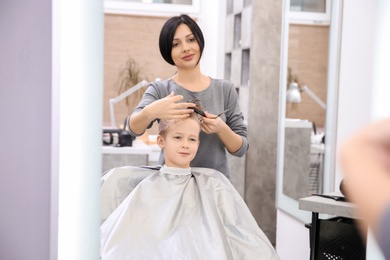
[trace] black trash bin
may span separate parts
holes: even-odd
[[[319,231],[315,251],[315,260],[366,260],[366,238],[363,238],[359,232],[357,225],[356,220],[342,217],[334,217],[336,218],[324,219],[318,219],[318,227]],[[314,238],[314,235],[311,228],[311,224],[304,225],[310,230],[310,237],[311,245]]]

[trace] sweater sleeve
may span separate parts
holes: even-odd
[[[241,136],[242,140],[242,145],[239,150],[231,154],[238,157],[241,157],[246,154],[249,148],[249,143],[247,133],[247,128],[244,122],[244,118],[239,105],[237,92],[232,83],[228,82],[228,86],[225,93],[225,102],[227,102],[226,107],[231,111],[228,115],[226,123],[235,133]]]
[[[390,204],[389,204],[384,212],[384,213],[380,220],[378,231],[379,229],[378,236],[378,243],[382,251],[385,258],[386,259],[390,259],[390,246],[389,248],[390,240]]]
[[[140,112],[143,108],[157,100],[158,100],[168,95],[167,87],[166,86],[166,82],[152,82],[147,89],[144,94],[141,100],[137,106],[133,111],[131,114],[132,116],[132,114]],[[138,134],[134,133],[130,127],[129,131],[131,135],[135,137],[140,136],[145,133]],[[151,121],[147,128],[147,129],[151,128],[153,124],[157,119],[153,119],[155,120]]]

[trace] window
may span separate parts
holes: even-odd
[[[299,11],[310,12],[325,13],[326,11],[326,0],[291,0],[290,3],[290,11]]]
[[[331,0],[290,0],[289,19],[290,23],[310,24],[329,25],[330,19],[330,6]]]
[[[190,15],[198,15],[200,10],[200,0],[104,0],[104,9],[105,13],[124,14],[150,15],[163,16],[169,16],[176,15],[184,13]]]

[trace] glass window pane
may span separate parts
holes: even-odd
[[[139,3],[145,3],[149,4],[150,3],[167,4],[173,4],[188,5],[192,5],[192,0],[115,0],[114,1],[121,2]],[[106,0],[107,1],[112,1],[114,0]]]
[[[297,11],[310,12],[314,12],[325,13],[326,11],[326,0],[291,0],[290,3],[290,11]]]

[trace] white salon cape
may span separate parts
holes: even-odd
[[[220,172],[205,168],[194,168],[182,169],[163,166],[160,170],[128,166],[112,169],[102,177],[101,195],[102,199],[101,260],[120,260],[124,259],[145,260],[244,260],[268,260],[279,259],[272,245],[257,224],[244,201],[229,180]]]

